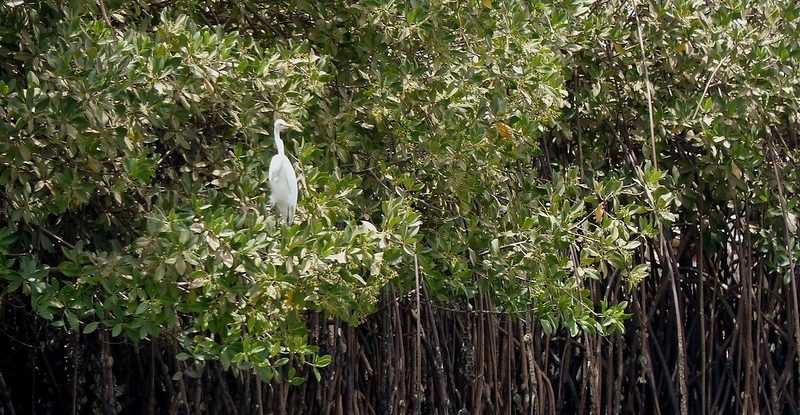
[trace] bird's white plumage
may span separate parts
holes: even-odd
[[[269,169],[269,179],[271,190],[270,201],[277,206],[283,222],[286,226],[290,226],[293,222],[297,203],[298,192],[297,185],[297,179],[291,162],[284,152],[284,146],[280,136],[281,131],[292,126],[281,119],[277,119],[274,125],[274,136],[277,154],[272,157]]]
[[[282,154],[277,154],[272,157],[269,172],[269,179],[272,192],[270,199],[277,207],[281,215],[283,221],[288,227],[293,222],[297,201],[298,192],[296,175],[290,161],[286,155]]]

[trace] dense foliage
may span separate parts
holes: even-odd
[[[549,3],[505,1],[243,1],[101,1],[97,2],[13,1],[0,4],[0,226],[0,273],[6,293],[22,293],[38,316],[58,327],[87,334],[101,330],[136,341],[164,336],[178,339],[189,376],[199,376],[205,361],[220,360],[223,366],[254,371],[262,380],[288,375],[293,384],[304,381],[295,368],[309,366],[315,375],[332,360],[311,343],[304,314],[308,309],[356,325],[376,311],[384,287],[396,287],[400,296],[418,292],[419,279],[440,308],[471,310],[488,297],[492,310],[538,322],[546,336],[565,328],[567,335],[624,333],[632,296],[648,275],[663,274],[671,281],[679,327],[678,280],[692,267],[703,279],[703,258],[692,258],[700,239],[708,250],[727,251],[732,240],[754,247],[748,263],[762,264],[767,275],[795,288],[783,314],[797,331],[797,304],[793,268],[797,257],[797,118],[798,6],[793,2],[690,1],[633,3],[572,0]],[[285,230],[267,205],[267,164],[274,151],[270,125],[279,116],[301,124],[304,130],[284,137],[299,176],[300,197],[297,223]],[[682,396],[687,368],[685,350],[676,364]],[[600,286],[624,287],[613,295],[598,295]]]
[[[629,270],[638,232],[636,221],[647,210],[630,197],[640,187],[613,176],[578,180],[576,168],[555,173],[552,181],[542,180],[536,165],[541,135],[563,103],[563,71],[528,19],[541,11],[517,5],[457,7],[445,2],[429,9],[408,4],[316,6],[297,3],[297,14],[321,27],[309,35],[300,30],[284,39],[264,34],[256,40],[234,21],[210,27],[193,20],[214,14],[213,8],[192,18],[163,10],[155,17],[128,8],[113,12],[119,27],[108,27],[88,4],[59,8],[42,3],[39,10],[17,5],[6,12],[33,29],[14,54],[3,83],[3,184],[5,188],[4,271],[9,291],[23,290],[40,316],[88,334],[102,325],[136,340],[173,331],[194,355],[257,368],[269,380],[269,363],[282,354],[313,353],[314,345],[306,345],[298,312],[310,307],[357,323],[374,307],[380,288],[389,282],[412,288],[416,254],[426,281],[440,298],[471,298],[479,289],[493,294],[506,311],[521,312],[534,307],[552,330],[561,320],[575,335],[579,327],[604,332],[621,327],[622,308],[596,310],[579,288],[584,278],[605,278],[610,269]],[[265,204],[267,162],[273,150],[267,131],[277,115],[304,124],[305,132],[291,139],[302,186],[301,223],[281,232]],[[653,170],[647,185],[657,187],[659,175]],[[581,246],[580,259],[568,257]]]

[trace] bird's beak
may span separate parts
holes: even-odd
[[[286,125],[286,128],[299,132],[302,132],[302,128],[299,124],[289,123],[288,122],[284,125]]]

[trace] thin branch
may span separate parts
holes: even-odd
[[[649,71],[644,47],[643,34],[637,8],[637,4],[636,0],[632,0],[633,4],[633,10],[637,25],[637,29],[642,59],[642,65],[644,70],[646,89],[646,95],[648,106],[649,125],[650,135],[650,141],[652,152],[652,158],[653,166],[658,170],[657,152],[655,144],[655,136],[653,110],[651,86],[649,75]]]
[[[7,410],[10,415],[16,415],[14,407],[9,389],[1,372],[0,373],[0,392],[3,396],[5,401],[5,410]]]
[[[39,229],[46,234],[51,237],[55,239],[62,244],[74,250],[75,246],[72,244],[64,240],[64,239],[45,228],[41,226],[38,226]]]
[[[110,28],[113,26],[111,21],[108,15],[105,7],[104,0],[98,0],[99,7],[101,11],[103,17],[106,23],[109,27]]]
[[[680,305],[680,299],[677,286],[679,275],[673,267],[674,258],[665,237],[662,223],[659,219],[657,223],[659,232],[659,259],[665,262],[669,274],[675,312],[675,320],[677,335],[678,357],[677,366],[680,395],[680,414],[688,414],[688,389],[686,383],[686,373],[687,369],[686,358],[686,350],[683,315]],[[636,20],[643,68],[645,73],[646,95],[648,106],[650,141],[652,152],[652,163],[654,168],[658,169],[658,162],[655,141],[654,119],[653,114],[652,95],[642,30],[637,8],[637,0],[632,0],[634,16]],[[645,184],[645,192],[655,207],[655,200]],[[637,168],[634,170],[642,181],[641,169]]]
[[[416,309],[414,313],[416,320],[416,341],[414,357],[414,405],[415,413],[418,413],[422,399],[422,377],[421,373],[422,369],[421,342],[422,332],[420,298],[420,274],[417,254],[415,252],[414,259],[415,272],[416,290]]]
[[[709,77],[706,82],[700,98],[698,101],[697,105],[691,119],[694,119],[697,115],[701,107],[703,101],[713,79],[718,71],[730,55],[726,55],[726,56],[722,58],[714,69]]]
[[[244,1],[244,6],[248,11],[254,15],[256,19],[260,21],[261,23],[267,27],[274,33],[285,39],[287,38],[286,34],[278,27],[269,22],[266,18],[260,14],[258,10],[252,9],[250,4]]]
[[[797,278],[794,258],[791,252],[791,247],[790,224],[787,212],[788,210],[782,183],[777,165],[778,161],[777,153],[771,140],[767,136],[767,146],[772,159],[772,165],[778,191],[779,200],[785,228],[784,240],[792,277],[790,281],[791,287],[793,304],[795,344],[800,344],[800,312],[798,309],[798,301],[796,279]],[[767,135],[771,134],[767,130]]]

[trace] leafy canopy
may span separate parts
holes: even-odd
[[[594,119],[619,117],[619,101],[628,120],[641,118],[641,90],[610,91],[616,77],[639,68],[631,30],[600,29],[600,22],[620,20],[619,13],[588,13],[582,1],[552,5],[507,1],[382,2],[261,2],[181,1],[172,11],[142,0],[134,2],[107,2],[110,27],[93,2],[13,2],[0,6],[0,112],[0,184],[6,192],[0,203],[0,272],[11,291],[21,290],[41,317],[87,334],[101,327],[136,340],[171,332],[195,360],[220,359],[226,367],[255,370],[264,380],[283,373],[276,368],[289,364],[327,365],[308,341],[301,313],[311,308],[356,324],[374,311],[382,288],[391,282],[407,292],[414,289],[415,259],[432,296],[449,306],[462,306],[480,293],[489,296],[498,310],[538,318],[548,333],[563,325],[573,336],[582,330],[606,334],[624,328],[626,302],[593,302],[585,285],[621,274],[631,288],[649,272],[638,256],[643,241],[655,234],[656,224],[674,222],[680,180],[663,165],[681,165],[662,149],[661,171],[638,160],[634,166],[619,164],[616,142],[598,129],[572,135],[575,111]],[[278,115],[304,125],[304,132],[287,135],[287,150],[296,160],[301,194],[297,224],[284,231],[266,206],[268,162],[274,151],[268,127]],[[623,45],[625,71],[615,71],[593,62],[593,29]],[[567,96],[576,63],[600,84],[597,94]],[[644,154],[645,119],[631,125],[633,155]],[[666,125],[667,109],[656,114],[659,126]]]

